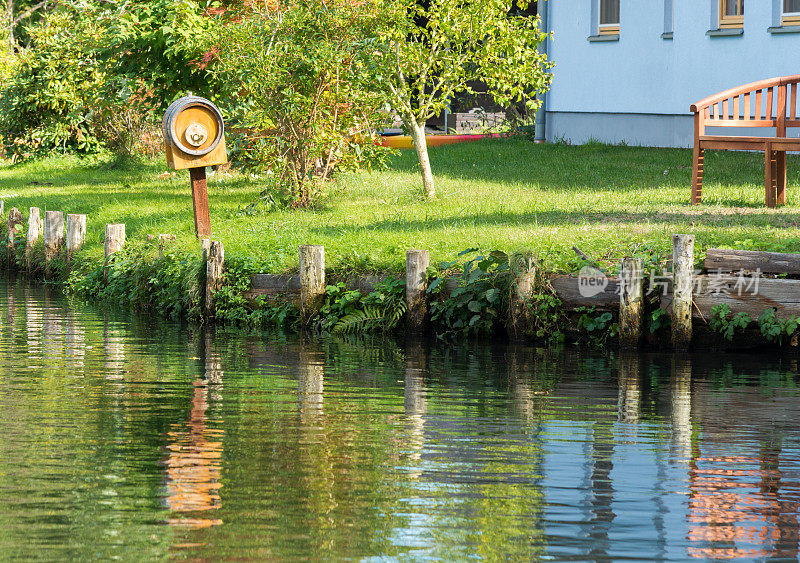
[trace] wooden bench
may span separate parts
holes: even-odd
[[[694,114],[694,139],[692,189],[691,199],[693,204],[699,204],[702,199],[702,185],[704,170],[704,151],[708,149],[765,151],[765,202],[768,207],[786,204],[786,151],[800,151],[800,138],[786,137],[787,127],[800,127],[800,114],[798,106],[798,85],[800,74],[755,82],[727,90],[701,100],[689,107]],[[706,135],[706,127],[769,128],[775,128],[775,136],[740,136]]]

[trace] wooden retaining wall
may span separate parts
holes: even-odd
[[[621,347],[637,347],[643,340],[648,305],[662,308],[671,315],[673,347],[682,348],[691,344],[694,323],[706,323],[716,305],[727,304],[733,313],[745,312],[755,319],[767,309],[774,309],[778,318],[800,317],[800,278],[800,254],[708,248],[702,270],[694,270],[694,235],[674,235],[671,268],[664,272],[643,272],[641,259],[626,258],[622,262],[619,276],[607,276],[594,269],[597,280],[587,282],[587,276],[553,275],[547,280],[566,313],[587,307],[599,312],[613,312],[619,319]],[[8,255],[12,258],[17,240],[26,242],[24,267],[31,268],[30,253],[42,236],[45,242],[46,274],[50,274],[49,262],[65,248],[68,262],[84,243],[86,235],[86,215],[66,215],[66,231],[62,212],[40,210],[34,207],[29,210],[29,224],[26,232],[22,214],[15,208],[8,209],[4,219],[9,232]],[[298,250],[299,274],[255,274],[246,297],[252,301],[261,296],[293,302],[301,308],[302,318],[309,322],[322,304],[326,285],[325,252],[321,246],[303,245]],[[428,251],[408,250],[405,279],[409,330],[425,331],[428,317],[427,277]],[[514,264],[524,264],[516,273],[510,299],[508,326],[511,337],[522,337],[530,320],[525,303],[535,289],[535,260],[521,255],[513,257]],[[224,271],[224,248],[220,242],[203,239],[201,245],[206,262],[205,314],[210,319],[214,317],[214,292],[222,282]],[[344,282],[348,288],[368,293],[390,276],[384,274],[327,279],[327,283]],[[125,246],[125,224],[110,224],[105,227],[105,261]],[[462,283],[459,276],[446,280],[444,294],[450,293]],[[174,235],[158,235],[159,249],[169,240],[174,240]]]

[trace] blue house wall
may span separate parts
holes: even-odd
[[[547,0],[547,26],[555,35],[548,47],[549,56],[555,63],[553,84],[546,100],[546,137],[548,141],[566,140],[577,145],[593,138],[603,142],[645,146],[688,147],[692,142],[692,121],[688,106],[704,97],[735,86],[763,79],[800,73],[800,28],[780,27],[780,0],[747,0],[743,28],[739,35],[716,35],[718,0],[673,0],[673,39],[661,38],[668,26],[665,19],[665,0],[620,0],[620,34],[617,40],[596,36],[596,0]]]

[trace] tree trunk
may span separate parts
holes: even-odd
[[[8,38],[7,36],[8,44],[9,54],[14,55],[14,45],[15,41],[14,32],[14,7],[13,0],[7,0],[7,7],[8,33]]]
[[[433,177],[429,158],[425,133],[425,123],[419,124],[413,121],[411,124],[411,131],[420,166],[422,177],[424,191],[426,199],[434,198],[436,195]]]

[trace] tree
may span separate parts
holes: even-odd
[[[211,97],[218,89],[206,72],[189,63],[202,55],[201,45],[212,21],[205,13],[210,2],[191,0],[84,0],[79,3],[53,2],[50,8],[32,12],[40,3],[27,1],[15,3],[15,9],[24,10],[16,18],[35,13],[37,20],[25,28],[28,48],[18,48],[18,55],[8,55],[15,64],[3,65],[4,57],[0,56],[0,146],[9,157],[20,159],[52,151],[93,152],[103,145],[126,152],[145,125],[152,130],[168,103],[188,90]]]
[[[421,171],[425,197],[435,197],[435,189],[425,135],[426,122],[443,111],[455,93],[477,93],[469,84],[478,79],[486,85],[487,91],[503,108],[522,105],[531,113],[539,107],[536,92],[546,91],[551,81],[549,70],[552,65],[537,48],[548,35],[539,29],[539,18],[519,14],[530,3],[526,0],[385,0],[386,19],[393,24],[384,28],[378,43],[385,73],[379,76],[378,85],[413,137]]]
[[[372,86],[379,62],[375,59],[374,43],[375,31],[386,24],[376,7],[379,0],[281,0],[281,2],[248,3],[220,19],[217,33],[203,60],[228,94],[228,109],[234,146],[239,148],[238,157],[267,171],[278,187],[280,201],[302,208],[314,204],[333,168],[353,167],[379,159],[381,152],[374,142],[376,126],[385,119],[382,96]],[[275,202],[274,194],[268,191],[262,196]]]

